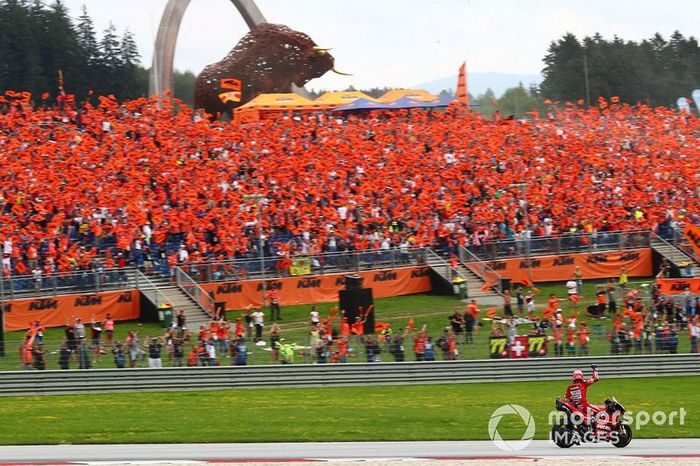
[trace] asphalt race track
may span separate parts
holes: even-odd
[[[25,464],[126,463],[185,463],[189,461],[216,462],[287,462],[310,461],[378,461],[401,460],[487,460],[567,458],[633,458],[676,458],[700,462],[700,439],[637,439],[624,449],[618,449],[606,443],[580,446],[569,449],[560,449],[547,441],[533,441],[523,450],[512,452],[498,450],[491,441],[409,442],[320,443],[176,444],[108,445],[0,446],[0,464]]]

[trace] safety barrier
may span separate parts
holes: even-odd
[[[0,396],[112,392],[184,390],[204,390],[250,388],[324,387],[339,386],[466,383],[489,382],[518,382],[568,379],[573,368],[587,369],[591,363],[596,362],[603,378],[700,375],[700,354],[685,354],[681,355],[580,357],[556,359],[508,360],[485,360],[328,365],[244,366],[114,370],[5,372],[0,374]]]

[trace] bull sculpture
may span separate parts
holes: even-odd
[[[254,27],[246,34],[223,60],[207,66],[197,77],[195,83],[195,108],[204,110],[214,118],[230,113],[235,109],[263,93],[289,93],[293,85],[302,87],[310,80],[321,76],[330,70],[342,74],[334,69],[334,58],[328,53],[328,49],[317,46],[308,35],[291,29],[283,25],[265,23]]]

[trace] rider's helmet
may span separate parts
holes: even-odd
[[[573,381],[582,380],[583,378],[583,373],[580,369],[576,369],[573,371],[572,378],[573,376]]]

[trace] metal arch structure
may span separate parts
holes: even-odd
[[[173,77],[174,59],[178,33],[185,11],[192,0],[169,0],[162,15],[156,38],[151,68],[149,78],[149,95],[161,95],[173,89]],[[267,22],[254,0],[230,0],[239,12],[249,28]]]

